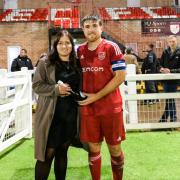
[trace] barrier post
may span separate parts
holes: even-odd
[[[7,96],[6,91],[7,93],[7,87],[1,87],[0,90],[0,104],[3,104],[4,100],[5,98],[6,100],[6,94]],[[6,79],[7,77],[7,69],[0,69],[0,79]]]
[[[129,123],[134,124],[134,123],[138,123],[138,116],[137,105],[137,101],[128,101],[129,117]],[[136,82],[127,82],[128,94],[137,94],[136,86]],[[134,64],[128,64],[127,67],[127,74],[136,74],[136,68]]]

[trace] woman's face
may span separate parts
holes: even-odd
[[[174,37],[168,37],[167,41],[169,46],[170,46],[171,49],[176,49],[177,45],[177,39]]]
[[[59,41],[57,45],[57,50],[60,57],[69,57],[71,52],[72,52],[72,45],[70,40],[68,36],[62,36]]]

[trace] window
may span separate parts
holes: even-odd
[[[11,69],[11,66],[13,59],[17,58],[18,54],[19,55],[21,47],[19,46],[8,46],[7,49],[8,65],[8,71],[12,70]]]
[[[179,6],[180,6],[180,0],[174,0],[174,5]]]

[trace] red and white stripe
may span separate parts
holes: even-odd
[[[93,165],[93,161],[95,161],[101,158],[101,154],[98,155],[94,157],[89,157],[89,164],[92,165]]]
[[[98,155],[94,157],[90,157],[89,160],[91,161],[95,161],[100,158],[101,158],[101,154]]]
[[[122,53],[118,45],[115,43],[111,41],[107,40],[105,40],[106,43],[113,46],[113,47],[115,51],[116,55],[121,55]]]

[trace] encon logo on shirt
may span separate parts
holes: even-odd
[[[102,67],[83,67],[82,70],[82,72],[103,72],[104,70],[104,68]]]

